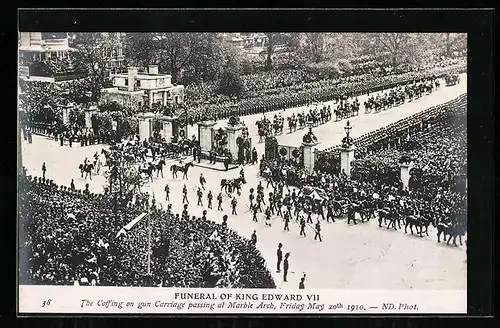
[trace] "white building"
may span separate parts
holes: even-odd
[[[174,105],[181,104],[184,99],[184,85],[173,85],[171,81],[171,75],[167,74],[159,74],[157,65],[149,65],[147,72],[139,72],[138,68],[129,66],[127,74],[116,74],[112,76],[113,82],[113,87],[102,89],[100,103],[116,102],[123,106],[132,108],[137,110],[146,104],[150,107],[155,103],[162,105]]]
[[[82,77],[86,75],[81,72],[75,72],[70,62],[71,53],[76,50],[69,46],[69,38],[67,33],[19,32],[19,56],[20,74],[21,78],[38,81],[54,82],[68,80]]]

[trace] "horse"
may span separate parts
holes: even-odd
[[[428,227],[430,223],[431,220],[422,216],[410,215],[406,217],[405,230],[405,235],[407,232],[407,227],[410,226],[410,231],[413,236],[413,232],[412,227],[415,226],[417,230],[415,231],[421,236],[419,237],[423,237],[422,233],[423,231],[424,226],[425,228],[425,232],[427,236],[429,236],[428,231]]]
[[[237,190],[239,195],[241,192],[241,184],[245,184],[246,182],[245,178],[243,177],[238,177],[240,178],[232,179],[221,179],[221,191],[224,189],[227,194],[231,193],[235,189]]]
[[[466,231],[465,227],[461,224],[448,224],[441,222],[440,224],[439,222],[432,225],[436,226],[437,224],[437,233],[438,243],[440,243],[440,235],[443,234],[444,236],[444,240],[446,240],[446,236],[450,236],[449,237],[447,241],[447,246],[453,237],[453,246],[457,246],[456,242],[456,238],[459,237],[459,239],[460,245],[464,245],[462,243],[462,236],[464,236]]]
[[[183,172],[183,180],[185,177],[187,181],[188,179],[187,174],[190,167],[193,166],[194,166],[192,162],[188,162],[183,167],[173,164],[170,168],[171,173],[172,171],[173,177],[173,178],[177,178],[177,172]]]
[[[388,230],[392,224],[395,230],[397,230],[395,223],[398,222],[398,225],[401,230],[400,219],[401,219],[397,213],[391,213],[390,209],[386,207],[378,210],[378,217],[379,227],[382,227],[382,223],[387,224],[386,227]],[[387,223],[388,220],[388,225]]]
[[[90,163],[91,164],[83,164],[83,163],[79,165],[79,168],[81,172],[81,176],[83,179],[83,174],[85,171],[85,178],[86,180],[87,176],[90,176],[90,180],[92,180],[91,175],[92,177],[92,171],[94,167],[94,164]]]
[[[143,173],[147,175],[151,180],[152,182],[153,180],[152,172],[154,168],[153,164],[149,163],[147,167],[148,168],[139,168],[139,174],[143,174]]]
[[[163,179],[163,167],[166,163],[163,159],[157,162],[152,164],[153,168],[153,171],[156,171],[158,177],[161,172],[161,176]]]

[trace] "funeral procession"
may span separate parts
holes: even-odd
[[[467,290],[467,34],[450,33],[173,33],[76,33],[20,32],[18,46],[18,153],[18,232],[19,284],[55,286],[115,286],[189,288]]]

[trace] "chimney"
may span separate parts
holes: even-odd
[[[138,68],[136,67],[129,67],[128,70],[128,91],[134,91],[135,85],[135,80],[138,73]]]
[[[158,71],[158,65],[149,65],[149,72],[148,70],[149,74],[159,75],[157,74],[159,74]]]

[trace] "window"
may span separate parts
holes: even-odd
[[[128,85],[128,78],[125,78],[125,85]]]

